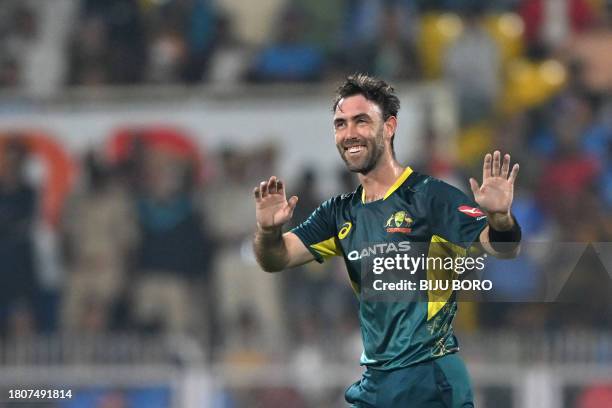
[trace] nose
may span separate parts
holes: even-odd
[[[346,127],[346,131],[344,132],[344,136],[343,140],[351,139],[355,139],[359,138],[359,134],[357,125],[352,121],[349,121]]]

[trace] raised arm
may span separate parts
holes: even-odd
[[[284,184],[273,175],[268,181],[262,181],[259,186],[254,189],[254,194],[256,206],[256,215],[257,227],[253,245],[257,261],[265,272],[276,272],[312,261],[314,257],[302,242],[294,233],[289,232],[282,234],[282,226],[291,219],[298,200],[298,196],[293,196],[287,201]]]

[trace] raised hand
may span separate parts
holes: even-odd
[[[515,163],[510,172],[510,154],[504,154],[503,162],[500,167],[500,151],[495,151],[492,155],[489,153],[485,155],[483,167],[483,178],[482,185],[479,186],[475,179],[470,178],[470,185],[476,202],[489,216],[489,221],[495,222],[496,218],[505,223],[510,216],[510,210],[513,199],[514,185],[519,169],[519,165]]]
[[[258,227],[265,231],[272,231],[280,228],[291,219],[298,200],[298,196],[293,196],[287,201],[284,184],[273,175],[268,181],[262,181],[259,186],[255,188],[253,192],[255,197],[256,205],[256,219]]]

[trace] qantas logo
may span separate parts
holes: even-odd
[[[463,205],[458,207],[458,210],[463,213],[471,217],[476,218],[479,220],[485,218],[486,216],[483,211],[477,208],[469,206]]]

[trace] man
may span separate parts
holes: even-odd
[[[393,147],[400,101],[384,81],[362,75],[350,76],[339,88],[333,106],[336,147],[349,170],[358,174],[361,185],[353,193],[337,196],[325,202],[303,223],[291,231],[283,234],[280,228],[291,219],[298,197],[285,198],[285,185],[275,177],[261,183],[255,190],[257,229],[254,246],[258,262],[265,271],[273,272],[336,255],[344,257],[352,286],[360,300],[359,313],[364,349],[361,361],[367,368],[362,379],[346,390],[345,399],[355,407],[474,407],[471,386],[465,366],[455,353],[459,349],[452,331],[452,320],[456,312],[456,298],[453,292],[428,292],[425,302],[374,302],[362,299],[366,289],[361,272],[368,272],[367,264],[379,249],[408,250],[413,258],[423,255],[422,243],[429,247],[428,256],[437,244],[464,256],[473,249],[479,249],[498,257],[511,258],[519,252],[520,229],[510,211],[513,195],[513,186],[519,167],[516,163],[510,172],[510,155],[505,155],[502,162],[499,151],[485,155],[482,186],[470,178],[476,204],[454,187],[400,165],[395,158]],[[429,276],[432,271],[419,271]]]

